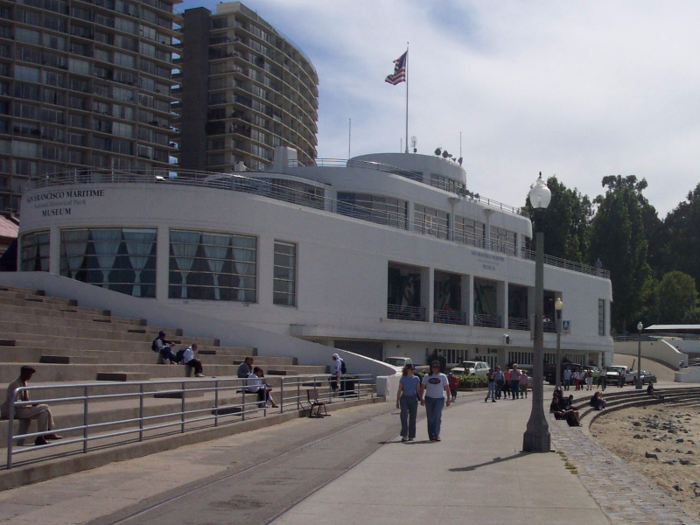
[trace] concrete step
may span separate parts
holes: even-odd
[[[109,373],[114,371],[146,373],[151,378],[177,378],[185,376],[185,367],[180,365],[137,364],[111,363],[87,364],[54,364],[32,363],[32,365],[37,371],[35,375],[36,380],[47,382],[78,381],[94,381],[99,373]],[[203,362],[204,373],[208,376],[236,376],[238,367],[234,365],[214,365]],[[289,365],[286,369],[290,375],[298,375],[321,374],[325,373],[325,366]],[[14,366],[9,366],[3,363],[0,367],[0,384],[8,384],[18,376],[19,370],[19,362]]]
[[[112,315],[109,310],[87,307],[82,307],[78,306],[76,301],[70,300],[34,296],[20,297],[7,296],[0,292],[0,301],[3,306],[15,308],[15,311],[28,310],[37,310],[38,312],[55,311],[60,311],[70,313],[79,313],[87,315],[106,316]]]
[[[0,347],[0,362],[13,363],[40,362],[43,355],[69,356],[73,358],[70,363],[104,363],[153,364],[157,362],[157,354],[151,350],[135,352],[128,350],[80,350],[68,348],[56,348],[48,346],[34,347]],[[216,364],[239,365],[249,353],[245,354],[200,355],[196,355],[203,363]],[[291,366],[297,363],[296,358],[273,357],[255,356],[256,365],[263,367],[264,369]]]
[[[143,320],[139,319],[123,318],[113,317],[109,315],[105,315],[106,310],[89,309],[95,312],[87,311],[75,307],[67,306],[58,308],[50,307],[39,307],[40,303],[29,303],[10,300],[9,302],[0,301],[0,312],[9,312],[18,315],[29,315],[43,317],[53,317],[92,320],[98,318],[102,318],[105,322],[109,320],[113,323],[119,323],[136,327],[143,326]]]
[[[29,335],[41,340],[45,336],[70,338],[77,337],[109,340],[130,341],[151,344],[158,334],[159,330],[151,329],[147,331],[140,329],[136,331],[127,329],[122,325],[112,325],[103,323],[87,322],[73,322],[71,327],[65,321],[48,323],[33,322],[29,316],[25,316],[26,322],[0,320],[0,333],[7,334],[13,334],[12,337],[23,338]],[[207,337],[188,337],[187,341],[192,341],[203,347],[219,348],[220,344],[219,339]],[[184,339],[181,335],[171,333],[168,339]]]

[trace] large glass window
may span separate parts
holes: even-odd
[[[21,271],[49,271],[50,245],[50,238],[49,231],[39,231],[31,233],[23,234],[20,240],[21,249],[20,268]]]
[[[440,210],[434,209],[429,207],[416,204],[414,212],[414,231],[444,239],[448,239],[448,234],[449,214]]]
[[[403,229],[407,228],[407,202],[399,199],[377,195],[357,193],[339,192],[337,196],[337,212],[340,214],[368,221]]]
[[[598,299],[598,333],[601,337],[605,335],[605,299]]]
[[[181,230],[170,230],[170,259],[169,298],[193,299],[256,302],[256,276],[257,242],[256,237],[224,233],[218,233]]]
[[[93,229],[66,229],[61,232],[61,275],[107,288],[111,290],[139,297],[155,297],[156,263],[156,243],[157,231],[153,229],[129,228],[95,228]]]
[[[485,248],[485,225],[484,223],[459,216],[455,216],[454,233],[454,240],[457,242],[482,248]]]
[[[295,306],[296,302],[296,245],[291,243],[275,241],[274,250],[274,273],[273,302],[278,305]]]

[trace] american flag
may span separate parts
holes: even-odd
[[[394,61],[395,66],[394,69],[394,73],[386,77],[385,81],[390,84],[395,85],[406,81],[406,68],[407,56],[408,50],[403,54],[398,59]]]

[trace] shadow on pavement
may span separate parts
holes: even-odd
[[[498,463],[515,459],[525,456],[529,454],[528,452],[520,452],[511,456],[503,457],[497,457],[490,461],[483,463],[469,466],[465,467],[458,467],[449,469],[450,472],[468,472],[473,471],[479,468],[488,466],[493,465]]]

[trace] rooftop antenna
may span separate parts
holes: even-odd
[[[462,156],[462,133],[460,130],[460,143],[459,156],[461,160]],[[461,161],[460,164],[461,166]]]
[[[348,141],[348,159],[352,158],[351,157],[351,124],[352,120],[353,119],[349,118],[349,122]]]
[[[400,148],[399,152],[403,152],[403,140],[404,139],[400,138]]]
[[[413,151],[414,154],[417,153],[417,138],[414,136],[412,136],[411,139],[411,147]]]

